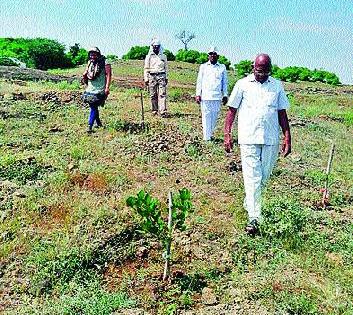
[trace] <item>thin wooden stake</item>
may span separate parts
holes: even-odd
[[[163,279],[164,281],[167,280],[170,274],[170,261],[171,251],[172,231],[172,194],[173,193],[169,192],[168,197],[168,207],[169,211],[168,216],[168,241],[165,254],[165,266],[164,270]]]
[[[144,114],[144,108],[143,99],[143,95],[142,90],[140,94],[141,106],[141,112],[142,120],[141,125],[143,129],[145,129]]]
[[[332,143],[328,161],[326,172],[325,185],[325,186],[323,191],[322,202],[323,207],[326,207],[327,202],[328,204],[329,193],[328,189],[329,175],[331,170],[333,157],[334,152],[335,148],[335,145],[336,144]]]

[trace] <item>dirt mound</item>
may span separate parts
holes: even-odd
[[[39,70],[37,69],[21,68],[13,66],[0,66],[0,78],[4,78],[10,80],[34,81],[39,81],[39,80],[56,82],[65,81],[72,82],[81,79],[77,76],[67,77],[64,76],[51,74],[45,71]]]
[[[149,135],[147,141],[146,139],[140,140],[135,141],[133,148],[126,148],[127,153],[147,155],[152,155],[159,154],[163,152],[169,153],[171,159],[172,157],[176,158],[187,155],[188,156],[192,156],[201,155],[203,150],[203,144],[200,138],[191,138],[186,135],[181,134],[174,131],[165,131],[164,133],[160,133],[154,134]]]
[[[80,91],[49,91],[45,92],[41,92],[13,93],[4,95],[0,95],[0,100],[17,101],[23,101],[27,100],[31,101],[49,103],[53,103],[58,105],[62,105],[67,104],[74,102],[83,105],[81,98],[82,92]]]
[[[65,104],[75,102],[84,104],[83,103],[81,99],[82,92],[78,91],[48,91],[50,92],[38,93],[31,93],[29,96],[30,99],[37,101],[52,102],[58,104]]]

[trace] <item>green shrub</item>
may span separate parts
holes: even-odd
[[[17,66],[19,65],[14,58],[10,57],[0,57],[0,66]]]
[[[286,294],[282,299],[282,300],[277,307],[278,309],[278,313],[281,314],[296,315],[300,315],[319,314],[318,309],[316,305],[310,298],[303,294],[299,295],[300,296],[291,294],[290,295]]]
[[[260,225],[260,230],[262,235],[269,238],[274,238],[285,239],[289,240],[297,238],[303,230],[306,225],[308,218],[308,210],[304,208],[297,203],[288,199],[283,198],[279,198],[271,201],[263,206],[262,213],[263,219]]]
[[[144,60],[147,55],[149,51],[149,46],[134,46],[132,47],[131,47],[127,54],[123,55],[122,58],[122,59],[127,60]]]
[[[24,160],[15,160],[9,161],[5,164],[0,165],[0,180],[7,180],[14,181],[20,184],[24,184],[28,181],[32,181],[34,180],[41,179],[44,174],[50,169],[41,165],[34,159],[29,158]]]
[[[133,300],[129,299],[125,293],[119,292],[109,292],[103,289],[99,279],[93,279],[80,282],[72,282],[65,288],[60,296],[54,302],[49,298],[45,297],[43,302],[36,305],[29,305],[18,310],[18,314],[49,314],[47,315],[75,314],[94,315],[98,314],[103,315],[108,315],[119,309],[131,307],[135,304]]]
[[[164,53],[166,56],[168,61],[173,61],[175,60],[175,56],[172,52],[167,49],[166,50],[165,48]]]
[[[108,54],[106,57],[108,61],[113,62],[117,61],[119,58],[117,55],[112,54]]]
[[[195,50],[188,50],[180,49],[177,53],[175,57],[175,60],[180,61],[191,63],[201,64],[207,62],[208,60],[208,54],[203,52],[199,52]],[[220,63],[225,65],[227,69],[229,69],[231,62],[224,56],[220,55],[218,61]]]
[[[191,63],[196,63],[198,59],[200,64],[201,63],[203,62],[199,59],[200,57],[200,52],[193,50],[188,50],[180,49],[177,53],[175,57],[175,60],[180,61]]]
[[[231,62],[224,56],[222,55],[220,55],[218,61],[220,64],[224,64],[225,65],[227,70],[229,70]]]
[[[248,60],[243,60],[239,62],[240,63],[234,65],[236,75],[237,79],[240,79],[251,73],[252,73],[253,65],[252,61]]]
[[[332,85],[337,85],[341,84],[337,75],[333,73],[328,72],[324,70],[311,70],[305,67],[292,66],[283,68],[279,68],[277,65],[273,65],[272,68],[271,75],[276,78],[283,81],[289,82],[306,81],[317,82],[321,82],[326,83]],[[252,73],[253,62],[249,60],[243,60],[233,66],[235,67],[236,78],[240,79],[251,73]]]
[[[57,41],[43,38],[37,38],[29,41],[29,45],[28,54],[35,68],[45,70],[52,68],[64,68],[72,66],[71,61],[65,53],[65,46]]]
[[[20,38],[0,38],[0,56],[5,57],[13,57],[25,63],[29,67],[45,70],[52,68],[64,68],[71,67],[73,64],[69,55],[65,54],[65,46],[57,41],[45,38],[36,38],[32,39]]]

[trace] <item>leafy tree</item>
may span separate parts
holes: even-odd
[[[122,56],[122,59],[127,60],[143,60],[147,55],[149,51],[149,46],[135,46],[131,47],[128,53]]]
[[[110,54],[106,56],[107,59],[111,61],[117,61],[119,59],[117,55],[111,54]]]
[[[72,66],[72,64],[69,58],[65,53],[65,46],[62,44],[54,40],[43,38],[26,39],[24,38],[0,38],[0,56],[12,57],[16,58],[25,63],[29,67],[33,67],[45,70],[49,68],[56,68]]]
[[[0,65],[3,66],[18,66],[19,64],[15,61],[13,57],[0,57]]]
[[[86,63],[88,59],[88,51],[86,49],[80,48],[77,54],[72,60],[73,65],[81,65]]]
[[[77,43],[74,44],[74,45],[69,48],[69,52],[73,58],[77,56],[79,52],[80,48],[80,45]]]
[[[74,66],[81,65],[86,63],[88,58],[88,52],[86,49],[82,48],[80,48],[80,44],[76,43],[74,45],[69,48],[69,51],[66,55],[73,67]]]
[[[190,63],[196,63],[199,57],[200,57],[200,53],[198,51],[192,50],[188,50],[182,49],[177,52],[176,56],[175,56],[177,61],[182,61]]]
[[[333,73],[327,72],[325,76],[325,83],[333,85],[340,85],[341,83],[337,75]]]
[[[122,59],[127,60],[144,60],[147,55],[149,51],[150,47],[148,46],[134,46],[132,47],[131,47],[128,53],[122,56]],[[169,61],[173,61],[176,59],[175,58],[174,54],[170,51],[166,49],[164,49],[164,53]]]
[[[208,61],[208,54],[206,53],[200,53],[199,57],[196,59],[196,63],[199,64],[200,64],[204,63]]]
[[[301,68],[300,67],[301,71],[300,70],[298,79],[301,81],[310,81],[311,74],[312,70],[311,72],[308,68],[302,67]]]
[[[67,55],[65,55],[65,46],[62,44],[54,40],[42,38],[36,38],[30,42],[28,53],[29,57],[32,59],[35,68],[39,69],[46,70],[50,68],[63,68],[71,66],[71,62]]]
[[[333,85],[337,85],[341,84],[337,75],[324,70],[311,70],[305,67],[292,66],[283,68],[279,68],[277,65],[273,65],[272,68],[271,75],[276,78],[283,81],[289,82],[306,81],[317,82],[321,82]],[[252,62],[249,60],[244,60],[235,65],[236,76],[238,80],[243,77],[252,72]]]
[[[243,60],[236,64],[234,65],[236,74],[236,78],[239,79],[244,77],[252,72],[253,66],[253,62],[249,60]]]
[[[225,65],[227,70],[229,70],[231,62],[224,56],[222,55],[220,55],[218,61],[220,63]]]
[[[166,50],[165,48],[164,53],[166,56],[168,61],[173,61],[175,60],[175,56],[172,52],[167,49]]]

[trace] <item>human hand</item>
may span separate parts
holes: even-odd
[[[285,138],[282,143],[281,148],[281,152],[285,158],[287,156],[291,153],[291,140]]]
[[[84,73],[81,80],[81,83],[87,85],[88,83],[88,77],[86,73]]]
[[[201,102],[201,96],[196,96],[195,99],[195,100],[199,105]]]
[[[233,148],[233,142],[232,138],[231,133],[225,133],[224,136],[224,147],[226,152],[229,153],[230,153]]]
[[[227,104],[228,100],[228,97],[226,96],[225,95],[222,99],[222,101],[223,105]]]
[[[109,87],[105,88],[105,94],[107,98],[110,93]]]

